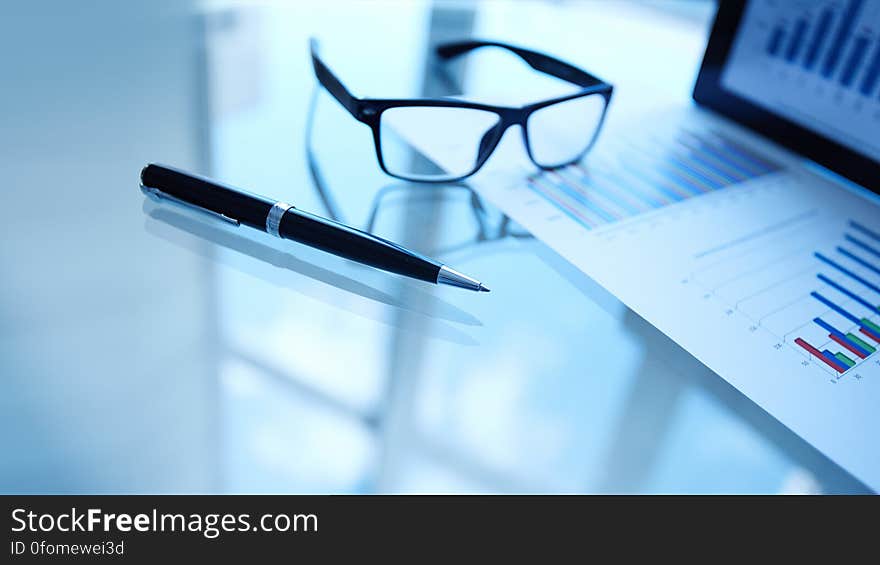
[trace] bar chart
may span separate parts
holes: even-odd
[[[718,132],[691,128],[645,138],[616,139],[603,145],[603,154],[588,159],[588,164],[576,164],[560,169],[531,174],[525,179],[530,188],[584,228],[591,229],[660,208],[771,173],[779,169],[779,165],[757,154],[738,142]]]
[[[800,67],[807,71],[820,73],[825,79],[837,81],[842,87],[857,89],[862,95],[870,97],[877,95],[880,84],[880,37],[878,33],[876,17],[872,20],[864,0],[849,0],[842,5],[838,3],[827,3],[816,11],[806,9],[792,21],[787,18],[780,18],[774,23],[765,47],[767,55]]]
[[[872,159],[880,159],[880,66],[880,0],[753,0],[747,3],[729,55],[720,75],[723,88],[775,114],[844,145]]]
[[[762,328],[775,336],[777,348],[785,344],[799,352],[807,359],[819,365],[834,377],[843,377],[874,355],[880,347],[880,232],[856,221],[849,221],[836,242],[828,243],[829,236],[808,218],[779,236],[790,242],[768,251],[760,247],[729,257],[694,274],[694,279],[754,322],[753,329]]]

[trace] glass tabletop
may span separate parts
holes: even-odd
[[[357,95],[377,97],[460,95],[486,100],[529,101],[556,87],[503,57],[455,67],[463,92],[446,91],[429,54],[434,43],[471,36],[502,40],[555,54],[615,84],[610,121],[667,102],[686,104],[714,9],[709,2],[485,2],[335,2],[250,4],[190,2],[15,4],[0,25],[0,58],[8,87],[0,91],[4,221],[0,314],[1,492],[265,492],[326,493],[421,492],[857,492],[864,487],[463,184],[429,186],[397,181],[379,171],[369,129],[354,120],[313,80],[307,39],[320,37],[323,54]],[[493,290],[482,295],[408,280],[144,198],[137,186],[140,167],[151,161],[175,165],[373,232],[473,275]]]

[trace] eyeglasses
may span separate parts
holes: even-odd
[[[577,92],[518,107],[488,105],[447,98],[411,99],[355,98],[318,55],[317,41],[311,40],[311,57],[318,82],[354,117],[371,128],[378,160],[382,170],[393,177],[416,182],[448,182],[461,180],[474,174],[484,165],[509,127],[516,125],[521,126],[525,148],[530,160],[540,169],[554,169],[579,161],[592,147],[600,131],[613,90],[612,85],[574,66],[544,54],[498,42],[473,40],[443,44],[435,49],[440,60],[447,61],[483,47],[498,47],[514,53],[535,70],[580,86]]]

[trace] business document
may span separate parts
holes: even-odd
[[[700,120],[669,119],[666,126],[654,123],[648,135],[642,127],[600,141],[600,147],[582,163],[553,171],[537,171],[525,162],[520,170],[493,171],[476,179],[472,186],[482,195],[730,383],[832,458],[846,451],[849,469],[868,485],[880,489],[880,450],[861,450],[855,458],[842,431],[868,434],[877,429],[876,409],[880,400],[880,219],[880,207],[875,201],[803,167],[786,169],[784,154],[756,142],[755,138],[702,116]]]

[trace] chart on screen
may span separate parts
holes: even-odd
[[[786,0],[758,0],[749,2],[729,60],[722,74],[722,84],[732,91],[771,110],[847,144],[873,158],[880,158],[880,144],[871,132],[880,126],[880,3],[867,0],[833,0],[802,2]]]

